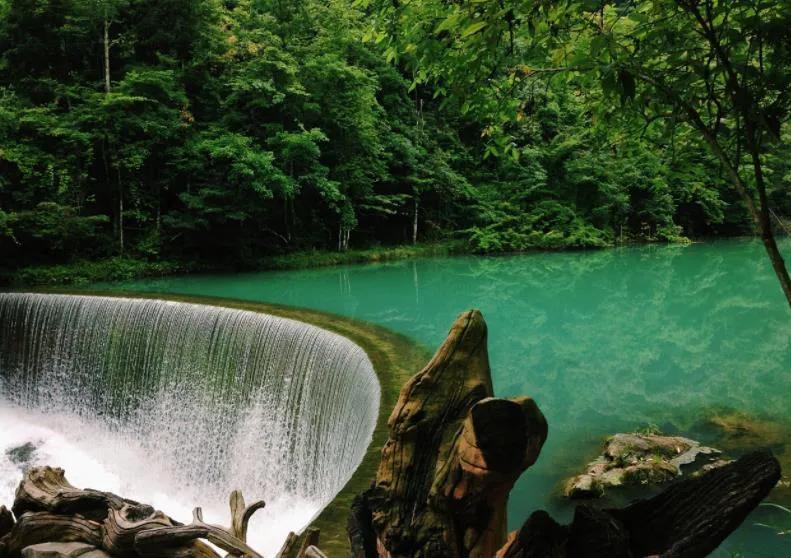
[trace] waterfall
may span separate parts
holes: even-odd
[[[189,506],[200,505],[226,516],[228,493],[240,487],[248,501],[262,497],[268,504],[261,519],[251,524],[251,539],[271,552],[290,530],[300,530],[342,488],[361,461],[371,439],[378,412],[380,389],[372,365],[362,349],[344,337],[297,321],[246,311],[167,301],[84,296],[0,293],[0,432],[15,430],[2,448],[0,475],[15,470],[21,478],[20,451],[42,454],[69,462],[68,479],[95,469],[90,479],[117,478],[129,496],[184,513]],[[30,440],[18,434],[28,428]]]

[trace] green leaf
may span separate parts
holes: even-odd
[[[466,38],[480,31],[486,27],[488,23],[484,21],[480,21],[472,24],[467,27],[461,34],[461,38]]]

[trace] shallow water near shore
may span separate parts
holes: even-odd
[[[643,246],[592,252],[555,253],[494,257],[456,257],[294,271],[169,278],[111,285],[114,289],[216,296],[312,308],[373,322],[404,334],[432,349],[442,342],[455,315],[470,307],[481,309],[489,325],[490,354],[496,392],[503,396],[526,394],[535,398],[550,424],[549,438],[538,462],[518,481],[509,504],[510,527],[515,528],[535,509],[547,509],[560,520],[569,520],[573,508],[557,496],[558,484],[596,455],[606,434],[654,425],[669,433],[690,433],[713,445],[722,441],[706,423],[709,416],[735,411],[770,422],[786,436],[772,448],[788,464],[791,420],[791,315],[760,244],[749,239],[679,246]],[[719,556],[791,556],[791,540],[755,523],[777,523],[791,528],[791,517],[769,508],[759,508],[715,554]],[[780,242],[784,254],[791,258],[791,240]]]

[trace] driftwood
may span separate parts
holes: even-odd
[[[302,556],[299,558],[329,558],[319,549],[315,545],[310,545],[302,552]]]
[[[17,489],[12,510],[15,516],[19,518],[26,512],[45,511],[63,515],[73,515],[78,514],[91,519],[102,521],[107,517],[108,510],[114,508],[119,509],[127,502],[133,505],[138,504],[130,500],[126,500],[109,492],[102,492],[90,489],[84,490],[76,488],[67,481],[63,470],[58,468],[41,467],[29,469]]]
[[[497,554],[497,558],[542,558],[546,557],[621,558],[656,556],[663,558],[695,558],[707,556],[735,529],[769,492],[780,478],[779,462],[767,452],[755,452],[698,477],[677,482],[653,498],[642,500],[621,509],[601,510],[586,505],[578,506],[571,526],[560,526],[543,511],[534,513],[519,531],[512,534],[507,545]]]
[[[201,508],[195,508],[191,525],[182,525],[149,506],[106,492],[78,489],[68,483],[62,469],[47,467],[29,469],[17,490],[12,510],[17,519],[15,524],[9,511],[0,507],[0,556],[18,557],[25,547],[44,542],[84,542],[117,557],[166,558],[218,558],[217,553],[199,539],[205,539],[227,552],[229,557],[264,558],[246,544],[247,527],[252,514],[265,506],[262,500],[246,506],[240,491],[233,491],[230,496],[231,524],[230,529],[203,522]]]
[[[136,536],[146,530],[168,527],[173,525],[173,521],[162,513],[155,510],[149,506],[125,504],[119,508],[110,508],[104,524],[102,547],[110,554],[124,557],[135,556],[135,542]]]
[[[318,529],[314,528],[308,528],[301,535],[297,535],[293,532],[289,533],[285,542],[277,554],[275,558],[327,558],[325,554],[318,548],[320,533]]]
[[[275,558],[290,558],[292,552],[294,552],[297,547],[298,542],[299,538],[294,532],[290,532],[287,537],[278,553]]]
[[[102,524],[95,521],[78,516],[69,516],[59,515],[48,512],[27,512],[20,517],[12,530],[0,540],[0,556],[18,557],[25,547],[36,544],[55,541],[60,542],[83,542],[96,547],[101,547],[102,539]]]
[[[770,492],[781,476],[778,462],[768,453],[754,453],[696,478],[674,483],[656,497],[616,510],[601,510],[588,506],[578,506],[571,526],[558,525],[545,511],[534,512],[521,528],[506,538],[505,506],[508,494],[519,475],[537,459],[547,435],[547,423],[535,403],[530,398],[501,399],[493,397],[486,345],[486,327],[480,312],[465,312],[455,321],[448,337],[427,366],[407,383],[389,420],[390,435],[384,449],[374,485],[354,500],[347,525],[353,558],[635,558],[639,557],[696,558],[705,556],[719,545]]]
[[[195,508],[193,512],[193,520],[191,524],[154,528],[141,531],[134,537],[134,550],[141,556],[165,556],[171,550],[176,551],[197,539],[205,539],[220,548],[228,552],[229,556],[255,558],[263,557],[247,545],[245,541],[238,539],[231,534],[230,530],[204,522],[201,508]]]
[[[0,539],[10,532],[14,526],[14,517],[11,511],[6,508],[6,506],[0,506]]]
[[[470,311],[461,315],[454,324],[447,339],[427,366],[406,384],[389,419],[390,436],[384,447],[374,487],[365,497],[365,514],[370,513],[371,527],[364,525],[365,519],[352,516],[350,523],[353,537],[364,546],[374,540],[378,556],[463,557],[491,557],[506,540],[505,510],[508,493],[523,470],[535,461],[547,434],[546,420],[530,398],[509,400],[493,398],[487,348],[487,329],[480,312]],[[357,545],[352,551],[356,557],[370,551]]]

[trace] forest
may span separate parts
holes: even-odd
[[[750,235],[765,228],[782,234],[791,215],[791,151],[788,125],[791,11],[784,1],[537,2],[334,0],[0,0],[0,266],[9,269],[125,257],[142,262],[194,262],[210,266],[254,267],[264,257],[316,250],[331,251],[451,241],[466,251],[490,253],[545,249],[583,249],[637,242],[678,242],[714,236]],[[751,154],[761,158],[760,186],[751,169]],[[731,91],[733,83],[751,94],[743,103]],[[712,29],[717,43],[712,47],[700,29]],[[729,67],[744,81],[731,82]],[[716,149],[703,129],[714,132]]]

